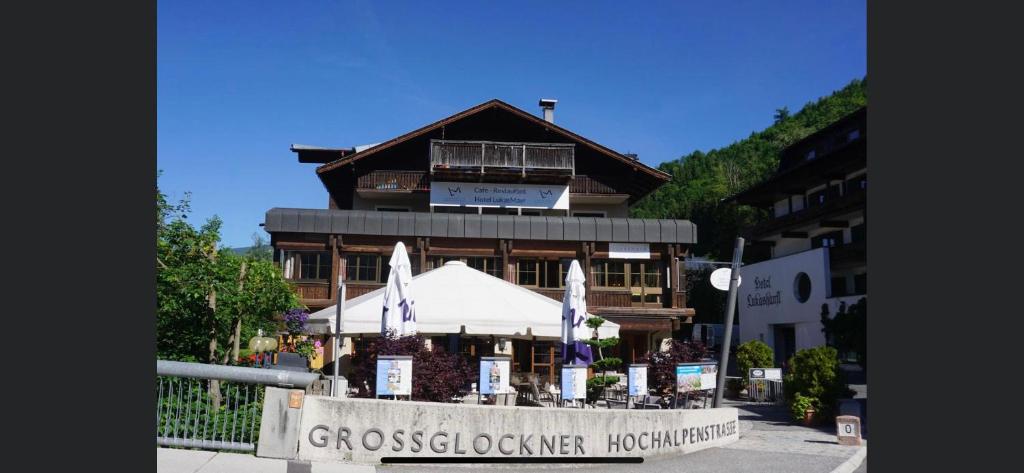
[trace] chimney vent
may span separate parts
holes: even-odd
[[[555,99],[540,99],[539,104],[541,106],[543,114],[543,119],[550,123],[554,123],[554,110],[557,100]]]

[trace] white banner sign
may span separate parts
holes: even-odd
[[[646,243],[621,243],[609,242],[609,258],[614,259],[650,259],[650,245]]]
[[[433,181],[431,185],[430,194],[430,205],[446,206],[505,207],[516,208],[569,209],[569,185],[542,185],[526,184],[443,182]]]

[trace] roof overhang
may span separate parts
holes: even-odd
[[[361,235],[466,238],[491,238],[533,240],[662,243],[693,244],[697,242],[697,226],[688,220],[579,217],[459,214],[322,209],[273,208],[266,212],[264,228],[269,233],[357,234]]]

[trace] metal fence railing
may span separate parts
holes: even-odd
[[[157,360],[157,444],[163,446],[244,451],[254,451],[258,439],[265,387],[269,385],[283,387],[306,388],[318,378],[317,374],[265,369],[200,364]]]
[[[781,404],[784,402],[783,381],[771,379],[750,379],[748,389],[748,397],[751,402],[769,403],[776,404]]]

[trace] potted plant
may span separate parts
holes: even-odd
[[[809,396],[805,396],[800,393],[795,393],[792,401],[790,405],[791,413],[795,421],[801,422],[806,426],[810,426],[814,424],[815,420],[816,406],[816,399]]]

